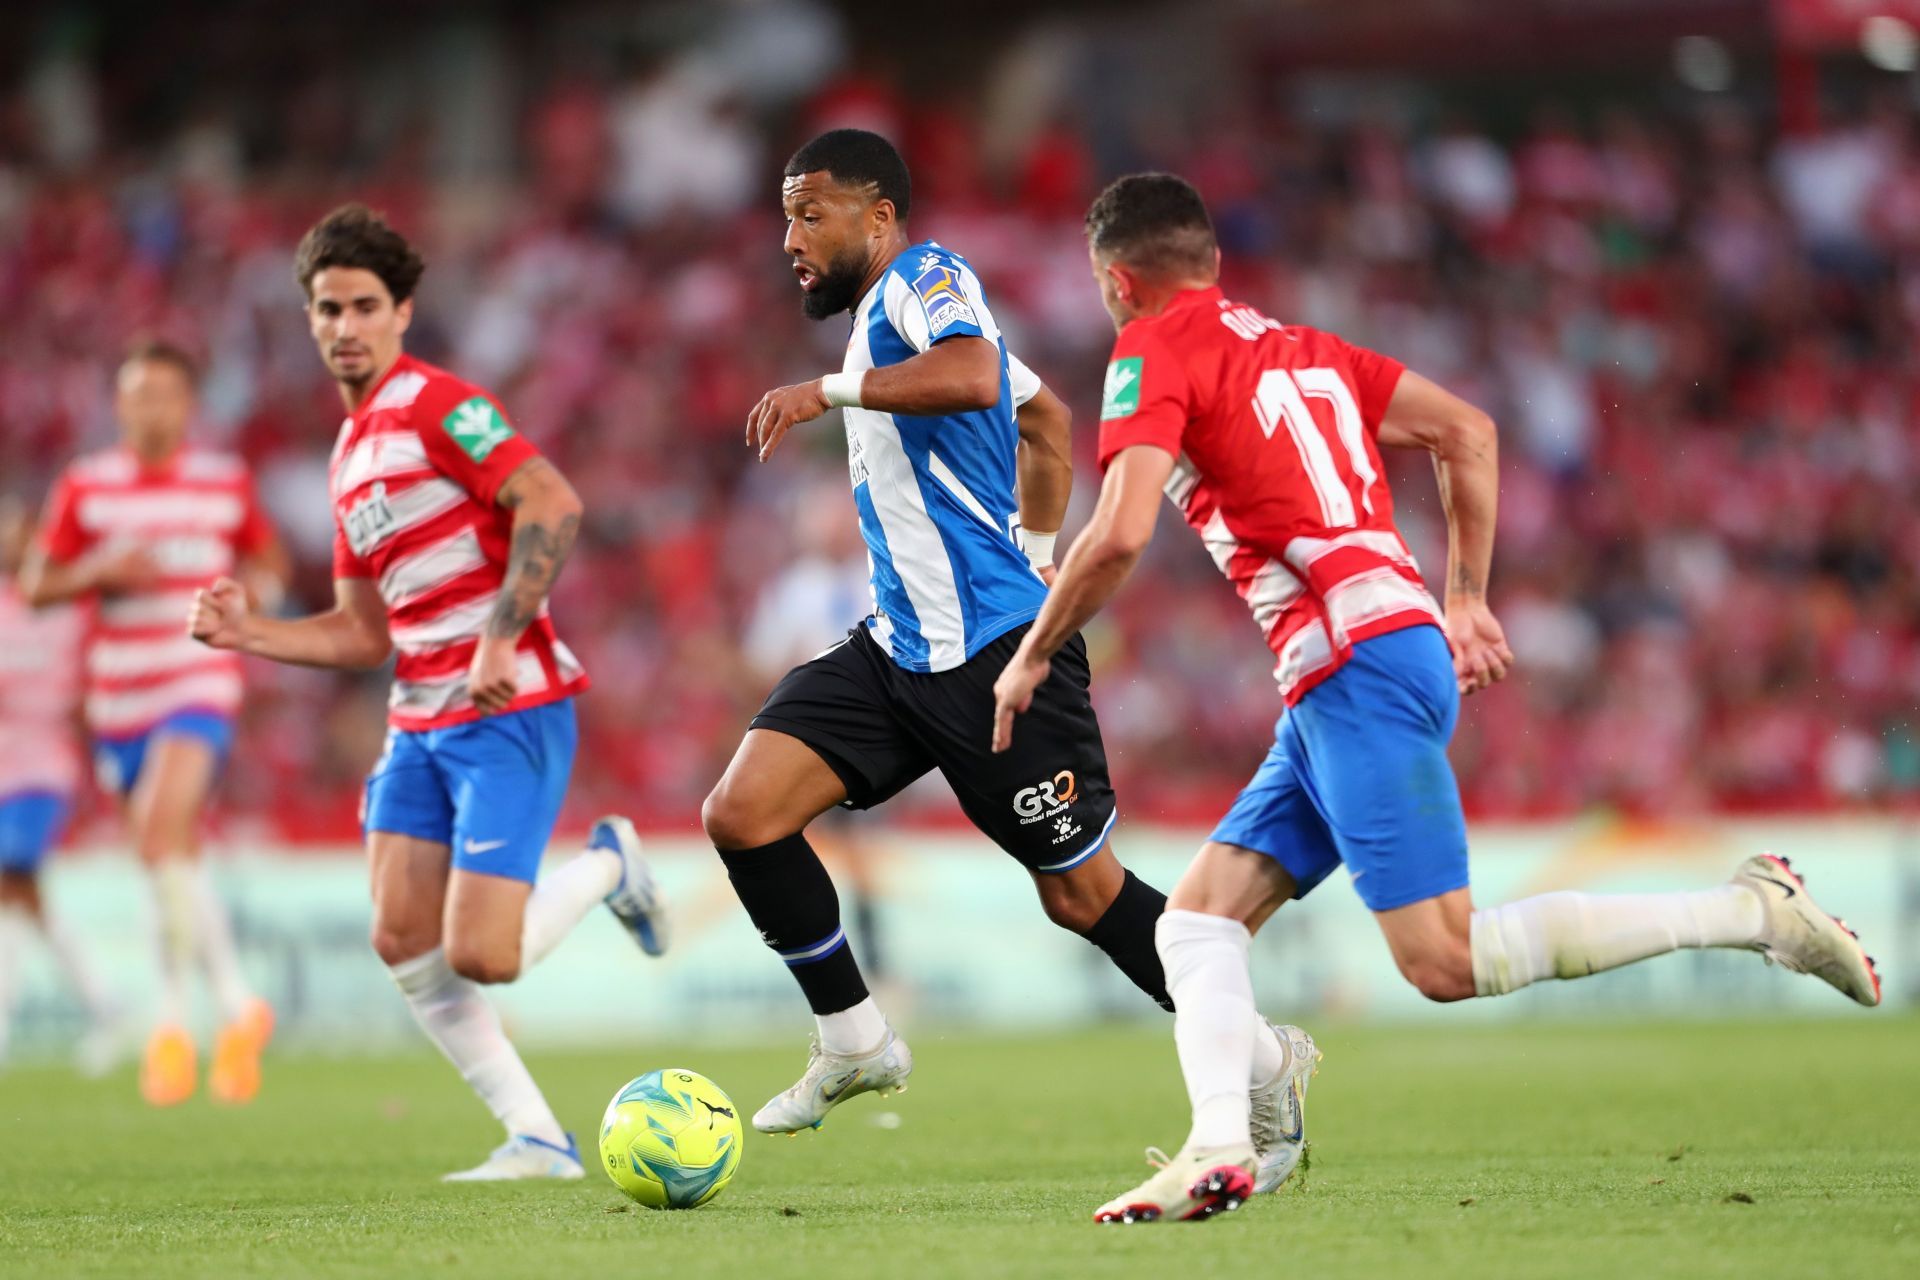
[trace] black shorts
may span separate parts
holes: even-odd
[[[974,825],[1032,872],[1061,873],[1094,856],[1107,841],[1116,811],[1098,722],[1089,697],[1090,674],[1084,641],[1077,635],[1055,656],[1050,676],[1036,691],[1031,708],[1015,722],[1012,747],[1002,755],[990,752],[995,683],[1029,628],[1025,624],[994,640],[964,665],[940,673],[919,673],[898,667],[862,624],[842,643],[788,673],[774,689],[750,726],[789,734],[813,748],[845,783],[850,809],[877,806],[937,767]]]

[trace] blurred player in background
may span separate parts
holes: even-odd
[[[86,717],[95,738],[96,777],[119,804],[151,883],[155,904],[160,1000],[142,1064],[141,1092],[153,1105],[175,1105],[193,1094],[198,1072],[196,1045],[186,1029],[188,975],[198,957],[223,1021],[206,1085],[219,1101],[245,1103],[259,1091],[259,1058],[272,1032],[273,1010],[251,990],[240,968],[227,908],[214,889],[201,858],[201,828],[212,788],[233,745],[233,725],[243,694],[241,663],[235,655],[209,653],[182,634],[180,622],[195,590],[224,575],[237,575],[262,601],[277,601],[287,576],[287,559],[258,501],[245,462],[231,454],[194,447],[186,438],[196,410],[196,367],[182,348],[153,340],[134,347],[117,370],[115,408],[122,432],[122,445],[77,459],[60,476],[22,575],[23,592],[36,607],[76,599],[94,604],[92,632],[86,646]]]
[[[1099,447],[1105,479],[1095,516],[1073,547],[1038,619],[996,685],[995,750],[1019,744],[1013,716],[1027,710],[1057,651],[1121,586],[1151,538],[1163,489],[1199,534],[1266,634],[1285,704],[1274,748],[1177,886],[1156,932],[1176,1010],[1176,1042],[1194,1113],[1187,1144],[1151,1180],[1097,1210],[1100,1221],[1185,1220],[1236,1207],[1252,1185],[1248,1069],[1258,1027],[1248,961],[1251,932],[1344,863],[1406,978],[1436,1002],[1504,994],[1546,978],[1577,978],[1685,947],[1741,947],[1828,982],[1861,1004],[1879,1003],[1879,977],[1853,935],[1816,907],[1782,858],[1752,857],[1726,885],[1693,893],[1623,896],[1552,893],[1476,912],[1470,897],[1465,823],[1447,752],[1461,697],[1503,679],[1514,659],[1486,600],[1498,489],[1497,434],[1487,415],[1392,360],[1307,327],[1283,325],[1222,296],[1213,226],[1197,191],[1171,174],[1123,177],[1099,197],[1086,218],[1094,273],[1119,335],[1106,379]],[[1380,447],[1430,451],[1450,532],[1445,612],[1432,600],[1394,523]]]
[[[117,1013],[86,958],[85,949],[43,902],[40,880],[41,863],[60,840],[71,811],[81,771],[77,737],[84,620],[81,608],[67,604],[34,611],[17,589],[16,578],[32,532],[24,506],[12,497],[0,497],[0,1062],[4,1062],[27,948],[36,936],[43,941],[87,1015],[89,1024],[75,1059],[83,1072],[95,1076],[110,1067],[121,1046]]]
[[[937,767],[972,823],[1026,868],[1049,918],[1099,947],[1129,979],[1163,1006],[1168,1002],[1152,930],[1166,899],[1119,864],[1107,843],[1116,812],[1082,641],[1072,637],[1062,668],[1038,687],[1033,731],[1010,757],[991,754],[992,684],[1042,604],[1071,484],[1069,410],[1007,352],[977,277],[963,258],[934,242],[909,243],[910,174],[893,146],[875,133],[843,128],[816,137],[788,161],[782,189],[789,252],[808,316],[820,321],[850,311],[854,319],[843,370],[767,393],[748,417],[747,438],[764,462],[791,427],[843,409],[855,508],[870,557],[873,611],[841,644],[789,673],[773,690],[703,809],[704,824],[753,923],[796,977],[815,1015],[819,1034],[803,1077],[753,1117],[764,1133],[816,1127],[835,1104],[859,1093],[896,1089],[912,1070],[912,1055],[876,1006],[847,944],[834,885],[803,834],[810,821],[835,806],[873,807]]]
[[[238,583],[223,579],[195,597],[189,627],[208,646],[318,667],[373,669],[398,650],[386,746],[367,783],[363,817],[371,866],[374,946],[422,1026],[505,1127],[508,1139],[481,1164],[447,1179],[481,1181],[584,1176],[578,1153],[508,1039],[479,985],[512,981],[551,951],[597,903],[606,903],[648,955],[665,950],[663,907],[629,821],[613,816],[596,823],[586,851],[534,885],[568,785],[578,740],[573,697],[587,687],[586,673],[553,628],[546,599],[576,537],[583,506],[567,479],[512,427],[491,395],[402,351],[424,262],[398,233],[363,206],[348,205],[325,217],[302,240],[294,263],[313,337],[348,411],[332,455],[329,484],[335,519],[335,608],[297,621],[259,616]]]

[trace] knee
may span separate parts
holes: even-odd
[[[509,954],[480,947],[455,943],[449,945],[447,955],[449,967],[459,976],[483,985],[495,985],[513,982],[520,974],[519,954]]]
[[[438,939],[432,936],[386,925],[377,922],[371,931],[370,940],[372,948],[383,964],[390,968],[425,955],[437,945]]]
[[[1092,930],[1105,913],[1108,903],[1102,902],[1065,880],[1048,879],[1040,881],[1039,894],[1042,906],[1049,920],[1059,927],[1078,934],[1084,934]]]
[[[1476,990],[1472,975],[1470,958],[1464,949],[1457,954],[1424,954],[1400,958],[1398,962],[1401,973],[1427,999],[1440,1003],[1450,1003],[1474,997]]]
[[[723,779],[704,800],[701,813],[702,824],[708,838],[717,849],[731,851],[757,848],[779,838],[784,832],[770,832],[764,829],[764,820],[754,812],[754,807],[743,799],[727,779]]]

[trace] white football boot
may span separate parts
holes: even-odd
[[[1309,1034],[1295,1025],[1269,1024],[1289,1050],[1288,1064],[1268,1084],[1250,1091],[1252,1138],[1257,1161],[1253,1193],[1260,1194],[1276,1191],[1292,1175],[1304,1152],[1304,1099],[1309,1082],[1317,1073],[1322,1054]]]
[[[1257,1158],[1251,1145],[1196,1151],[1185,1148],[1169,1158],[1155,1148],[1148,1148],[1149,1163],[1158,1165],[1158,1171],[1143,1184],[1100,1207],[1094,1214],[1096,1222],[1125,1224],[1203,1220],[1239,1208],[1254,1192]]]
[[[1881,1001],[1881,980],[1874,963],[1848,925],[1823,911],[1812,899],[1804,883],[1785,858],[1763,853],[1744,861],[1731,879],[1758,894],[1765,912],[1765,924],[1753,948],[1788,971],[1815,975],[1862,1005],[1875,1006]]]
[[[574,1136],[569,1132],[566,1148],[528,1135],[515,1135],[493,1151],[483,1163],[473,1168],[443,1175],[442,1182],[480,1182],[547,1179],[572,1180],[585,1177]]]
[[[615,852],[622,861],[622,879],[604,901],[647,956],[657,957],[664,954],[669,944],[666,898],[654,878],[642,853],[640,838],[631,821],[622,816],[609,815],[595,822],[587,845],[588,849],[606,849]]]
[[[883,1096],[904,1091],[913,1066],[911,1050],[890,1026],[881,1047],[869,1055],[854,1057],[827,1053],[816,1038],[812,1041],[808,1065],[799,1081],[764,1105],[753,1117],[753,1127],[760,1132],[796,1134],[802,1130],[819,1128],[828,1112],[838,1104],[861,1093],[876,1092]]]

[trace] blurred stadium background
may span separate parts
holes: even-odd
[[[697,807],[773,679],[864,613],[864,574],[833,422],[762,468],[740,446],[741,421],[762,390],[835,364],[841,331],[804,321],[781,255],[776,176],[789,150],[821,128],[854,123],[895,137],[915,171],[917,232],[960,246],[980,270],[1015,349],[1091,423],[1111,333],[1087,274],[1079,217],[1105,179],[1143,166],[1177,169],[1200,185],[1221,225],[1230,294],[1396,355],[1491,410],[1504,431],[1503,509],[1494,599],[1522,661],[1520,675],[1470,703],[1455,747],[1486,897],[1553,884],[1656,888],[1717,875],[1750,848],[1791,853],[1880,950],[1894,1001],[1920,998],[1920,844],[1911,821],[1920,787],[1920,285],[1920,0],[1211,0],[910,6],[789,0],[284,6],[180,2],[137,12],[103,4],[9,5],[0,25],[0,485],[33,501],[72,453],[110,442],[109,367],[135,333],[167,335],[206,362],[201,438],[243,451],[299,564],[291,609],[330,599],[325,461],[341,412],[304,329],[289,254],[310,220],[349,197],[384,208],[430,259],[410,349],[488,386],[582,489],[591,513],[553,609],[593,676],[567,829],[622,809],[649,831],[684,910],[680,954],[642,971],[598,921],[504,1001],[528,1035],[797,1031],[805,1011],[757,944],[698,834]],[[348,1046],[407,1033],[406,1013],[364,943],[365,893],[353,854],[359,781],[380,747],[385,675],[359,680],[256,663],[216,839],[247,955],[296,1043]],[[1122,802],[1121,855],[1163,886],[1260,757],[1279,708],[1257,633],[1171,515],[1146,571],[1092,633],[1096,691]],[[840,869],[870,907],[864,936],[899,993],[928,1016],[1033,1025],[1148,1012],[1084,945],[1049,928],[1015,869],[975,839],[937,781],[841,831]],[[1262,997],[1287,1013],[1417,1011],[1351,894],[1335,885],[1263,938]],[[1735,1005],[1845,1013],[1837,1001],[1724,956],[1695,956],[1493,1006],[1483,1015]],[[53,896],[138,985],[140,898],[111,817],[97,804],[53,874]],[[1403,528],[1430,571],[1445,561],[1430,475],[1395,474]],[[75,1018],[47,973],[30,984],[18,1045],[57,1045]],[[1073,532],[1094,490],[1090,429],[1082,432]],[[1040,992],[1030,978],[1055,964],[1083,977]],[[987,928],[1004,944],[985,962],[966,942]]]

